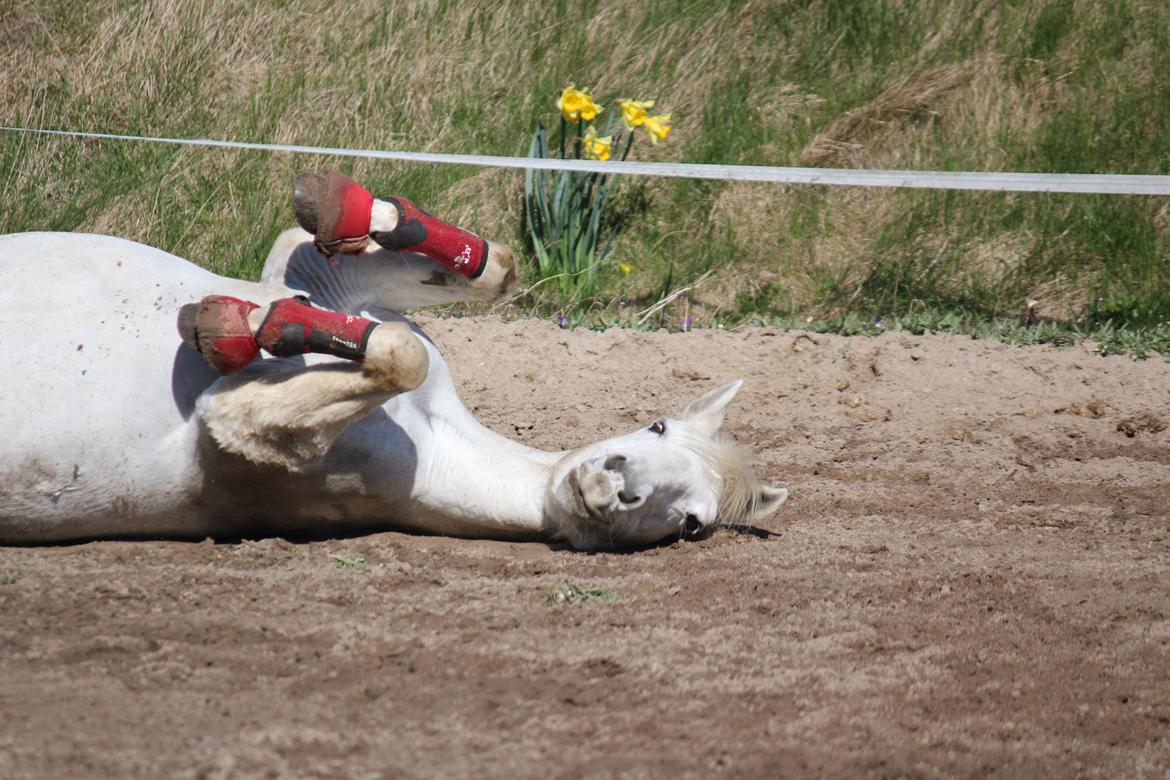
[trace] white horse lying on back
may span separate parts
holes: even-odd
[[[444,360],[426,336],[398,313],[408,308],[460,300],[492,300],[515,283],[514,261],[505,247],[487,244],[475,278],[442,259],[353,243],[340,249],[365,252],[333,263],[318,251],[310,234],[294,228],[277,239],[259,284],[220,277],[163,251],[118,238],[81,234],[30,233],[0,237],[0,321],[8,367],[0,398],[0,543],[32,543],[103,538],[239,536],[294,533],[325,534],[394,527],[448,535],[523,540],[564,540],[580,550],[646,544],[670,537],[698,536],[720,523],[742,523],[775,510],[788,494],[755,479],[740,448],[717,433],[740,382],[717,388],[690,405],[677,419],[661,419],[641,430],[569,452],[542,452],[503,438],[480,425],[461,403]],[[246,322],[262,343],[261,323],[294,294],[308,295],[319,308],[369,318],[364,352],[357,361],[326,354],[302,354],[254,359],[232,374],[216,373],[194,334],[176,335],[175,316],[186,304],[231,295],[255,305]],[[333,235],[317,230],[317,245],[336,250]]]

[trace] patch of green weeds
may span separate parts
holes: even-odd
[[[338,553],[331,556],[337,567],[342,569],[355,570],[365,567],[367,563],[367,559],[365,555],[361,553]]]
[[[4,587],[12,585],[18,582],[24,577],[25,573],[23,570],[17,570],[0,576],[0,587]]]
[[[565,582],[545,595],[542,602],[546,606],[554,606],[562,604],[569,604],[586,603],[594,601],[611,601],[618,598],[618,594],[610,588],[583,586],[570,582]]]

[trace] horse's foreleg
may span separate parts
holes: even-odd
[[[394,395],[416,388],[425,380],[429,362],[427,349],[404,322],[382,323],[314,308],[297,299],[283,299],[265,307],[214,295],[198,304],[205,316],[192,315],[189,308],[180,318],[180,330],[193,319],[197,331],[201,323],[204,333],[184,333],[184,339],[198,348],[214,368],[232,370],[204,393],[198,404],[199,414],[219,447],[260,464],[273,464],[296,470],[323,454],[349,424],[369,413]],[[255,353],[261,349],[284,357],[319,351],[347,358],[355,362],[299,365],[290,361],[252,360],[245,342],[251,337]],[[247,358],[244,367],[232,363]]]
[[[402,196],[375,198],[355,181],[335,170],[322,174],[304,172],[298,175],[294,192],[294,211],[300,225],[314,236],[314,243],[323,254],[358,254],[366,250],[371,238],[381,247],[392,252],[422,254],[434,261],[446,271],[437,270],[427,284],[463,288],[470,299],[495,300],[511,290],[517,280],[517,265],[511,249],[433,216]]]

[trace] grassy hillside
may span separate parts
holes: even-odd
[[[314,2],[0,0],[0,121],[7,124],[309,144],[522,155],[535,123],[555,120],[554,98],[565,84],[589,85],[599,97],[650,97],[677,120],[667,144],[636,149],[636,158],[758,164],[1166,174],[1170,165],[1170,6],[1163,0],[820,0],[704,2]],[[627,225],[602,273],[599,300],[567,309],[540,287],[512,305],[589,322],[632,321],[661,296],[703,280],[648,323],[814,320],[828,327],[891,318],[981,323],[1017,316],[1031,297],[1040,313],[1075,328],[1164,328],[1170,317],[1170,205],[1162,198],[921,192],[629,179],[617,201]],[[296,169],[336,164],[381,193],[401,192],[464,225],[523,247],[521,172],[0,135],[0,230],[95,230],[139,239],[234,275],[256,275],[273,235],[291,223],[287,198]]]

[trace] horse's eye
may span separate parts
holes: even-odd
[[[695,514],[687,514],[684,523],[684,530],[687,536],[691,536],[695,535],[702,529],[702,525]]]
[[[664,434],[666,429],[665,422],[662,420],[656,420],[649,428],[649,430],[654,433],[660,435]]]

